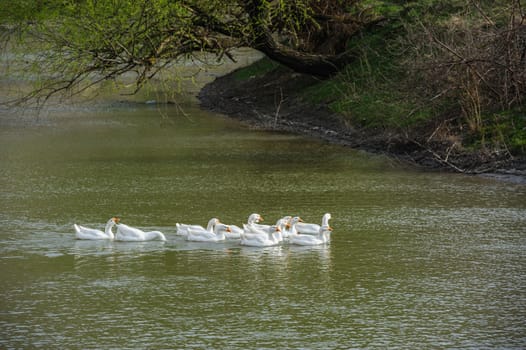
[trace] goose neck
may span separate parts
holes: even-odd
[[[213,219],[209,221],[207,225],[207,231],[211,232],[215,232],[214,231],[216,225],[216,223],[215,219]]]
[[[322,225],[320,226],[328,226],[329,224],[328,225],[329,220],[331,217],[332,216],[329,213],[325,214],[322,218]]]
[[[112,229],[115,225],[115,222],[112,220],[111,220],[106,224],[105,231],[106,235],[107,235],[112,239],[114,238],[114,234],[112,230]]]

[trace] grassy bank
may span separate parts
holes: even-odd
[[[357,53],[356,60],[331,79],[298,86],[295,94],[313,105],[325,105],[338,114],[345,125],[394,148],[418,147],[427,150],[442,163],[461,169],[475,167],[489,162],[500,163],[524,157],[526,150],[526,115],[524,106],[526,91],[526,62],[524,58],[526,31],[521,14],[514,1],[505,2],[498,6],[491,4],[466,5],[461,2],[428,1],[406,6],[393,6],[388,9],[392,18],[380,27],[353,39],[348,48]],[[235,79],[245,80],[282,71],[284,75],[287,69],[265,59],[235,73]],[[471,164],[466,165],[466,157]]]

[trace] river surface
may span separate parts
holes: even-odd
[[[388,159],[293,135],[256,131],[224,117],[200,110],[194,102],[181,107],[128,102],[95,104],[87,108],[51,108],[38,118],[3,113],[0,127],[0,348],[149,348],[368,349],[495,348],[519,349],[526,348],[526,185],[453,174],[419,172]],[[319,223],[324,212],[332,213],[332,243],[315,247],[301,247],[285,244],[268,248],[241,247],[235,239],[221,243],[190,243],[175,234],[175,222],[205,224],[212,216],[239,226],[253,211],[261,214],[269,224],[284,215],[300,215],[305,221]],[[167,242],[75,241],[73,223],[99,228],[114,214],[128,225],[165,232]]]

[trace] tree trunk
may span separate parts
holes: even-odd
[[[254,48],[262,52],[271,59],[284,65],[297,72],[303,73],[323,78],[327,78],[337,73],[346,65],[356,58],[352,53],[346,52],[336,55],[326,55],[312,54],[290,49],[275,42],[271,35],[267,32],[260,35],[256,40]]]
[[[262,52],[271,59],[284,65],[298,72],[320,77],[327,78],[336,73],[354,59],[353,55],[346,53],[334,55],[327,55],[313,54],[291,49],[277,43],[266,25],[266,19],[265,6],[262,0],[244,0],[244,8],[248,15],[252,25],[252,31],[254,35],[251,47]]]

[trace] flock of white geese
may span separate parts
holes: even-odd
[[[299,217],[286,216],[279,219],[274,226],[262,224],[263,219],[260,214],[254,213],[249,216],[246,224],[240,226],[223,224],[216,218],[210,219],[206,228],[202,226],[176,223],[176,235],[185,237],[186,241],[199,242],[221,242],[227,240],[239,240],[240,245],[262,247],[278,245],[285,241],[297,245],[321,245],[329,242],[332,230],[329,224],[331,213],[324,214],[320,225],[312,223],[306,223]],[[120,223],[120,218],[113,217],[107,221],[104,231],[74,224],[75,238],[83,240],[98,240],[105,239],[121,241],[144,241],[157,240],[166,241],[165,235],[159,231],[146,231]],[[116,225],[117,229],[115,235],[112,230]]]

